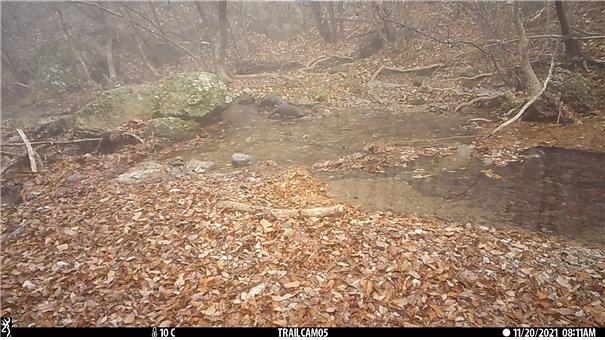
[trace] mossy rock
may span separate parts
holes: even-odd
[[[85,106],[74,114],[75,122],[74,126],[78,129],[89,132],[104,132],[114,129],[130,120],[140,118],[151,118],[153,114],[157,109],[158,102],[157,95],[157,90],[155,86],[147,85],[138,85],[134,86],[124,86],[105,91],[96,99]]]
[[[219,80],[217,76],[211,73],[197,72],[198,73],[180,74],[169,79],[162,85],[159,96],[158,116],[172,116],[188,120],[194,120],[200,123],[205,123],[212,120],[212,116],[216,114],[226,104],[227,90],[225,84]]]
[[[578,113],[588,113],[594,110],[597,105],[597,101],[591,80],[578,73],[560,68],[555,68],[553,77],[546,91],[555,94],[561,93],[561,100],[575,111]]]
[[[189,120],[185,120],[174,117],[164,117],[160,118],[156,118],[151,120],[148,125],[148,133],[152,133],[153,135],[169,141],[179,141],[191,138],[198,132],[201,127],[199,123]]]

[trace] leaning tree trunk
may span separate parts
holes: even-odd
[[[526,35],[525,30],[521,21],[519,10],[520,2],[516,1],[513,5],[513,18],[517,32],[519,36],[519,54],[522,71],[527,85],[533,96],[541,90],[541,85],[530,63],[528,55],[528,49],[529,41]]]
[[[215,66],[216,72],[218,77],[225,82],[230,82],[233,80],[229,76],[226,70],[225,63],[226,48],[228,41],[227,16],[227,4],[225,0],[220,0],[218,3],[219,36],[215,48]]]
[[[66,37],[69,46],[76,59],[80,65],[84,74],[85,74],[87,81],[93,84],[95,83],[90,74],[89,70],[80,53],[76,48],[72,38],[71,34],[68,29],[64,20],[63,15],[58,5],[54,5],[54,9],[58,15],[60,21],[60,25],[63,32]]]
[[[578,61],[582,59],[582,54],[581,47],[577,39],[574,39],[570,34],[570,29],[569,25],[563,5],[563,1],[555,1],[555,7],[557,15],[560,25],[561,34],[563,37],[563,41],[565,45],[566,55],[569,60],[573,62]]]

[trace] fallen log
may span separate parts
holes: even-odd
[[[26,146],[27,154],[29,159],[30,167],[31,171],[34,173],[38,172],[35,157],[34,151],[31,145],[23,131],[20,129],[16,129],[16,130],[23,141],[24,145]]]
[[[395,68],[390,67],[382,66],[372,75],[372,80],[381,73],[385,71],[402,74],[413,73],[418,73],[418,74],[431,72],[438,68],[442,67],[445,64],[441,63],[436,64],[405,69]]]
[[[494,75],[496,73],[484,73],[471,77],[467,77],[463,76],[455,78],[452,79],[456,81],[459,80],[477,80],[483,78],[489,77]]]
[[[221,209],[232,209],[237,211],[252,212],[259,212],[271,215],[277,218],[308,217],[324,217],[328,216],[339,215],[345,212],[345,207],[342,205],[337,205],[329,207],[304,208],[302,209],[290,209],[270,208],[261,206],[257,206],[231,201],[219,201],[216,206]]]
[[[71,144],[89,142],[97,141],[97,142],[101,140],[103,138],[87,138],[85,139],[80,139],[68,141],[47,141],[29,142],[30,145],[46,145],[44,144],[52,145]],[[27,144],[21,143],[2,143],[2,146],[24,146]]]

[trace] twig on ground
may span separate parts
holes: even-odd
[[[286,209],[272,208],[257,206],[231,201],[219,201],[216,206],[222,209],[233,209],[239,211],[252,212],[256,211],[272,215],[278,218],[303,217],[321,217],[339,215],[345,212],[345,207],[342,205],[337,205],[329,207],[306,208],[302,209]]]

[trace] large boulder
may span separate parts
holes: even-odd
[[[157,107],[158,100],[156,87],[149,85],[138,85],[134,86],[123,86],[105,91],[101,95],[74,114],[74,128],[89,132],[100,133],[109,131],[125,123],[130,120],[140,118],[151,118]]]
[[[159,96],[158,116],[171,116],[181,118],[187,120],[194,120],[200,123],[205,123],[214,120],[226,103],[227,91],[225,84],[214,74],[201,72],[186,74],[179,74],[169,79],[162,85]]]
[[[148,124],[148,132],[153,134],[155,136],[171,141],[178,141],[187,139],[193,137],[200,129],[200,124],[191,120],[186,120],[174,117],[163,117],[150,120]]]

